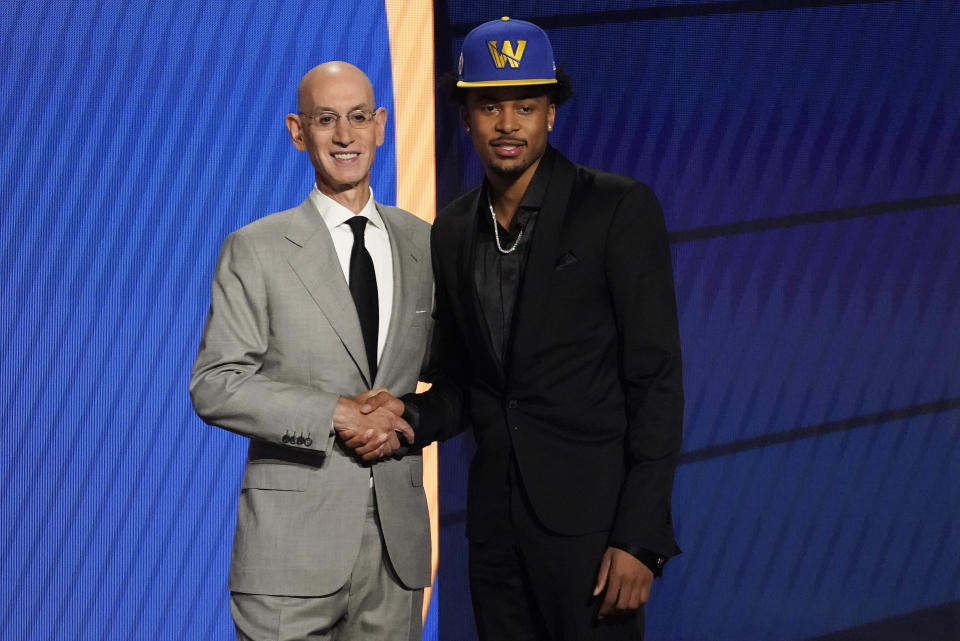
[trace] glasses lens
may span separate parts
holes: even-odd
[[[338,115],[328,112],[322,112],[318,113],[302,113],[301,115],[311,122],[320,129],[330,129],[334,128],[338,119]]]
[[[358,110],[349,113],[347,117],[350,124],[355,128],[366,128],[372,121],[372,114],[368,112]]]

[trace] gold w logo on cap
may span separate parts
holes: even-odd
[[[509,62],[511,68],[518,68],[524,52],[527,40],[518,40],[516,50],[510,41],[504,41],[502,47],[498,49],[498,41],[488,41],[488,46],[490,53],[495,65],[498,69],[502,69]]]

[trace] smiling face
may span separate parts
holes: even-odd
[[[299,150],[307,152],[315,169],[317,188],[338,201],[349,195],[362,196],[364,203],[369,189],[369,176],[376,149],[384,141],[386,114],[384,108],[376,109],[372,86],[365,74],[354,66],[340,62],[331,62],[316,67],[306,74],[300,84],[298,95],[298,114],[288,114],[286,121],[294,146]],[[364,128],[353,128],[348,121],[347,114],[357,110],[374,113],[373,122]],[[318,116],[322,114],[341,116],[331,130],[322,128],[315,119],[301,114]]]
[[[546,148],[548,131],[552,128],[556,110],[542,87],[517,86],[474,88],[468,90],[461,114],[464,125],[470,133],[473,145],[481,160],[489,177],[515,180],[531,176]]]

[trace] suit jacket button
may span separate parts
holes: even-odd
[[[518,403],[515,399],[510,399],[507,404],[508,409],[514,409],[518,407]]]
[[[303,445],[305,442],[305,438],[301,435],[299,436],[298,436],[296,440],[296,444],[301,445]]]
[[[281,440],[281,442],[285,444],[289,443],[290,439],[289,435],[285,434],[284,434]]]
[[[308,447],[312,446],[313,443],[312,438],[308,437],[307,437],[304,442],[304,445]]]

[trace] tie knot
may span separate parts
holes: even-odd
[[[368,220],[365,216],[355,215],[345,222],[351,227],[355,240],[363,241],[365,228]]]

